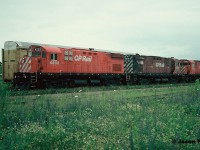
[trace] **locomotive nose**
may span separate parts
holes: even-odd
[[[22,57],[19,62],[19,72],[24,72],[22,73],[30,72],[31,68],[31,57],[30,57],[24,56],[26,57]]]

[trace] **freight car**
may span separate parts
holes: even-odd
[[[122,77],[124,73],[124,62],[123,55],[118,53],[113,53],[96,51],[93,49],[68,48],[64,48],[49,46],[31,45],[28,50],[28,54],[20,58],[19,63],[19,72],[15,73],[14,74],[13,84],[18,87],[28,88],[31,86],[39,87],[40,86],[48,87],[55,86],[68,86],[72,87],[78,84],[90,84],[88,85],[97,84],[106,84],[111,81],[114,82],[122,82],[123,78]]]
[[[20,42],[8,41],[4,43],[4,49],[2,49],[2,54],[3,72],[3,80],[6,82],[12,81],[14,77],[14,73],[18,72],[18,68],[19,60],[20,58],[27,54],[27,52],[29,45],[28,43],[22,42]]]

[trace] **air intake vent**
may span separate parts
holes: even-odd
[[[122,67],[121,64],[113,64],[113,71],[115,72],[122,71]]]

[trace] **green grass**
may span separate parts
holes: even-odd
[[[55,89],[35,91],[9,91],[6,84],[0,82],[1,101],[0,120],[0,149],[200,149],[200,144],[173,144],[172,141],[181,139],[184,140],[195,140],[200,139],[200,121],[199,117],[200,113],[200,85],[198,82],[187,87],[175,87],[167,86],[163,89],[159,89],[159,85],[151,85],[150,88],[141,87],[141,89],[136,89],[135,86],[119,86],[87,88],[61,89]],[[42,94],[51,92],[56,94]]]
[[[117,85],[103,86],[80,87],[72,88],[51,88],[43,90],[38,89],[30,90],[28,92],[21,90],[13,90],[11,94],[11,96],[24,96],[28,94],[29,95],[42,95],[51,94],[68,93],[76,93],[80,91],[84,92],[88,92],[105,91],[124,90],[131,90],[146,89],[151,90],[155,88],[163,87],[170,88],[169,90],[173,89],[173,86],[175,89],[177,85],[167,84],[152,84],[150,85],[139,85],[141,86],[135,85],[131,85],[121,86]],[[187,85],[186,84],[179,84],[180,86],[182,85]],[[194,84],[187,84],[189,86]]]
[[[0,75],[2,72],[2,63],[0,61]]]

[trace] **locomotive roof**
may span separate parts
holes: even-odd
[[[51,46],[42,46],[47,52],[52,53],[61,53],[61,50],[59,48]]]
[[[92,48],[90,48],[77,47],[69,46],[55,45],[49,44],[35,43],[29,42],[13,41],[6,41],[4,44],[4,50],[12,50],[12,49],[14,50],[18,48],[23,48],[27,49],[32,45],[45,46],[49,46],[63,48],[70,48],[81,49],[85,50],[98,51],[104,52],[115,53],[124,54],[124,52],[119,52],[111,50],[96,49]]]
[[[37,43],[27,42],[13,41],[6,41],[4,44],[4,48],[5,50],[9,49],[9,50],[13,48],[13,49],[20,48],[28,48],[32,45],[45,46],[59,47],[62,48],[71,48],[73,47],[65,46],[57,45],[47,44]]]

